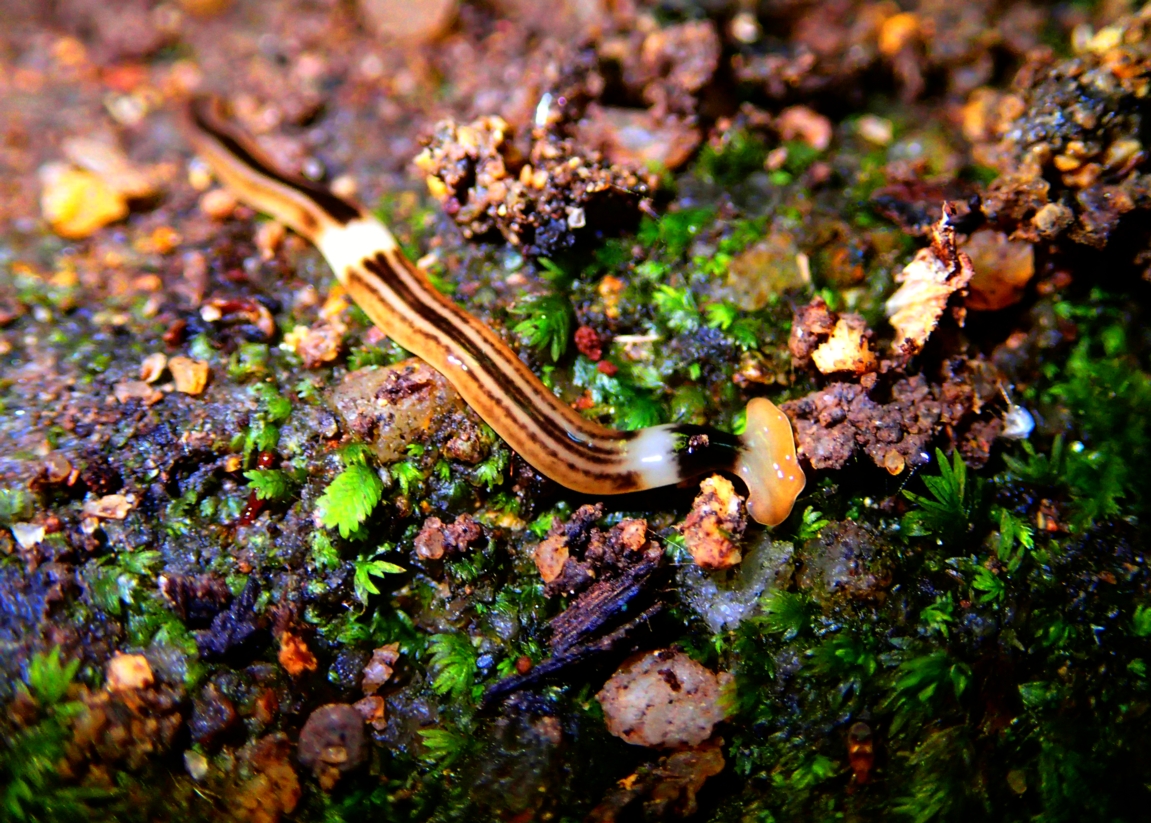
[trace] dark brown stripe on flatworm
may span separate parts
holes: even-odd
[[[360,209],[335,195],[325,188],[308,180],[281,172],[248,149],[243,139],[233,134],[224,126],[220,124],[210,110],[216,103],[210,98],[198,98],[193,100],[189,107],[195,125],[221,144],[227,152],[258,174],[271,179],[296,191],[308,198],[320,209],[340,225],[345,225],[362,216]]]
[[[457,318],[444,316],[435,309],[444,307],[435,305],[429,300],[423,300],[409,288],[384,260],[378,257],[362,260],[362,266],[381,280],[384,286],[395,293],[406,306],[451,341],[456,348],[475,360],[481,370],[497,379],[507,371],[463,333],[459,327]],[[515,381],[510,379],[500,383],[500,388],[519,408],[524,409],[554,442],[568,444],[583,460],[598,465],[617,462],[622,458],[621,452],[602,449],[577,439],[579,433],[560,423],[545,412],[535,411],[538,405],[533,398],[526,395]]]

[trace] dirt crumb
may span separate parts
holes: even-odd
[[[551,255],[575,245],[578,237],[605,232],[614,233],[638,221],[640,202],[647,189],[635,172],[605,163],[596,152],[584,153],[570,139],[560,138],[551,132],[537,130],[526,156],[517,149],[508,122],[492,115],[463,126],[449,120],[438,123],[427,147],[414,160],[432,194],[468,237],[481,237],[498,230],[511,244],[532,255]]]
[[[688,819],[698,811],[697,795],[707,780],[723,772],[725,761],[722,753],[723,739],[715,737],[693,748],[662,757],[655,764],[646,764],[613,787],[587,818],[592,823],[614,823],[631,819],[631,806],[641,800],[647,819]]]
[[[681,652],[663,650],[644,653],[627,660],[596,695],[603,709],[608,729],[612,734],[632,744],[658,748],[698,745],[711,736],[714,726],[725,718],[720,702],[720,691],[731,675],[718,676]]]
[[[364,719],[352,705],[340,703],[320,706],[310,714],[301,732],[297,748],[297,758],[302,765],[313,770],[325,790],[330,790],[338,780],[341,773],[352,770],[362,763],[366,755],[363,727]]]
[[[706,478],[700,485],[700,490],[685,521],[680,527],[686,547],[697,565],[706,569],[725,569],[739,564],[742,558],[739,542],[747,525],[747,516],[743,498],[735,492],[733,484],[725,478],[717,475]]]
[[[989,457],[990,441],[969,441],[961,436],[975,421],[975,415],[985,401],[970,383],[958,374],[949,374],[940,383],[931,383],[923,374],[900,378],[890,386],[890,399],[885,402],[874,400],[862,385],[837,381],[802,398],[784,403],[781,408],[792,420],[801,454],[816,469],[843,468],[858,450],[862,450],[880,467],[888,468],[894,459],[892,453],[902,456],[905,466],[915,467],[927,461],[929,445],[944,432],[954,441],[972,446],[964,449],[964,455],[974,466],[981,466]]]

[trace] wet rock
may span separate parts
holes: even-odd
[[[297,746],[297,757],[301,765],[311,769],[326,790],[335,785],[340,774],[354,769],[362,763],[367,754],[364,741],[364,720],[354,706],[340,703],[321,706],[310,714],[301,732]]]
[[[197,644],[201,654],[206,658],[218,658],[256,643],[263,632],[263,620],[254,611],[259,592],[259,586],[254,577],[250,577],[244,589],[227,611],[221,612],[214,618],[209,629],[197,635]]]
[[[147,763],[170,750],[184,722],[180,709],[182,695],[177,689],[164,685],[155,684],[138,688],[114,690],[106,689],[95,692],[81,691],[81,706],[72,723],[72,739],[62,768],[80,772],[88,762],[98,763],[101,767],[112,769],[121,764],[132,770],[138,770]]]
[[[605,533],[594,525],[603,513],[602,504],[581,506],[566,522],[554,521],[547,536],[533,551],[533,558],[546,584],[545,592],[550,596],[561,592],[574,593],[587,588],[594,580],[626,569],[648,555],[656,546],[647,538],[647,522],[641,519],[623,520]]]
[[[810,286],[810,272],[800,265],[800,251],[793,231],[780,225],[773,225],[764,237],[741,252],[731,261],[726,278],[717,291],[719,295],[731,300],[748,312],[763,309],[774,295]]]
[[[669,113],[694,114],[697,106],[696,96],[708,84],[718,68],[721,49],[720,39],[713,23],[707,20],[699,20],[666,27],[644,34],[634,34],[622,59],[624,81],[633,88],[640,89],[643,97],[658,117]]]
[[[794,548],[791,542],[771,540],[767,531],[762,531],[745,552],[741,564],[725,573],[710,573],[693,564],[684,565],[678,570],[677,581],[681,597],[703,620],[714,634],[732,628],[756,612],[762,595],[767,591],[788,586],[792,577]]]
[[[424,43],[435,39],[446,31],[455,17],[458,0],[422,0],[415,4],[407,0],[358,0],[358,5],[364,19],[381,38],[396,41],[403,45]]]
[[[199,575],[173,575],[161,575],[158,581],[160,592],[184,622],[196,625],[206,624],[218,615],[233,599],[224,579],[211,574]]]
[[[659,748],[698,745],[711,736],[714,726],[725,718],[720,702],[720,689],[731,677],[725,673],[718,676],[682,653],[670,649],[635,656],[626,661],[596,696],[603,709],[608,730],[614,735],[632,744]]]
[[[95,54],[99,61],[109,63],[138,60],[153,54],[171,40],[172,33],[161,29],[157,24],[157,19],[148,0],[127,0],[109,4],[89,3],[82,0],[62,0],[53,5],[51,13],[56,22],[67,30],[84,36],[92,43]]]
[[[301,788],[290,758],[292,749],[291,743],[283,733],[275,733],[259,739],[243,754],[254,775],[240,785],[232,800],[239,818],[254,823],[276,823],[295,810],[301,795]]]
[[[392,462],[403,457],[407,446],[420,439],[427,432],[438,429],[446,418],[463,410],[462,400],[447,380],[424,362],[413,358],[391,366],[362,369],[349,373],[331,395],[331,402],[349,432],[368,442],[381,462]]]
[[[593,105],[588,107],[585,118],[577,124],[576,131],[580,143],[601,152],[611,163],[643,169],[660,168],[673,171],[686,163],[702,140],[699,130],[690,120],[678,115],[670,115],[657,119],[652,111]]]
[[[222,693],[215,683],[209,683],[202,690],[199,695],[193,702],[193,710],[189,725],[189,730],[194,741],[206,746],[211,746],[219,741],[220,736],[232,728],[238,719],[235,707],[231,700]]]
[[[478,820],[548,820],[565,778],[565,730],[547,702],[531,695],[521,694],[507,700],[495,721],[484,726],[478,733],[484,756],[475,759],[461,774],[461,779],[469,788],[469,799],[475,809],[469,817]]]
[[[1034,248],[1031,243],[1010,240],[1004,233],[984,228],[972,234],[962,248],[971,260],[974,271],[966,301],[967,307],[974,310],[1000,310],[1020,301],[1035,272]]]
[[[399,658],[399,643],[392,643],[373,650],[371,661],[363,669],[362,688],[365,694],[370,695],[374,694],[391,678],[395,665]]]
[[[427,518],[414,542],[415,553],[421,558],[427,560],[438,560],[443,558],[446,554],[450,555],[463,553],[474,543],[482,538],[483,530],[477,521],[469,515],[461,514],[451,525],[445,526],[439,518],[433,517]]]
[[[975,142],[975,159],[1002,172],[1002,176],[991,184],[982,210],[1014,239],[1032,241],[1066,236],[1074,242],[1102,249],[1125,214],[1151,208],[1151,179],[1147,173],[1148,154],[1142,142],[1148,112],[1146,76],[1151,64],[1151,22],[1141,13],[1121,19],[1098,37],[1079,44],[1077,55],[1057,61],[1050,52],[1037,51],[1018,72],[1011,92],[997,92],[985,88],[973,95],[964,113],[964,129]]]
[[[819,536],[808,541],[802,548],[803,566],[797,576],[800,587],[810,590],[817,601],[829,606],[838,599],[861,600],[881,599],[892,582],[892,565],[883,558],[884,542],[871,527],[850,521],[840,521],[825,526]]]

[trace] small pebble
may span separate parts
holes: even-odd
[[[198,395],[204,391],[209,375],[209,367],[207,363],[182,356],[178,356],[171,359],[168,365],[174,379],[176,390],[182,393],[193,395]]]
[[[165,354],[158,352],[148,355],[141,364],[140,379],[148,384],[155,383],[160,377],[167,367],[167,358]]]
[[[154,677],[151,667],[144,655],[132,654],[124,654],[116,652],[107,665],[106,672],[106,688],[110,691],[123,691],[140,689],[152,685]]]
[[[358,193],[358,185],[355,179],[351,175],[343,174],[338,176],[331,181],[330,188],[333,193],[340,197],[347,198],[355,198]]]
[[[204,214],[214,220],[223,221],[229,218],[233,213],[237,204],[236,198],[229,192],[223,189],[214,189],[207,192],[200,198],[199,207]]]
[[[185,768],[191,778],[198,782],[202,781],[207,775],[209,768],[209,764],[207,758],[202,754],[190,749],[185,751],[184,756]]]

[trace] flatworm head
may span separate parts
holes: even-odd
[[[736,472],[744,481],[749,490],[748,511],[756,521],[765,525],[774,526],[784,521],[790,514],[796,499],[805,487],[806,478],[798,463],[792,426],[785,414],[770,401],[764,398],[753,398],[747,406],[745,431],[741,438],[741,449],[736,465]]]

